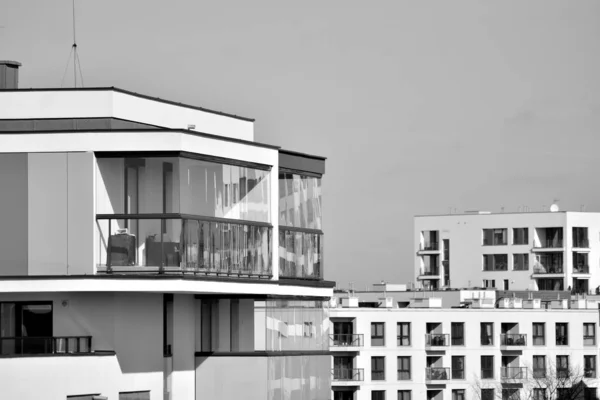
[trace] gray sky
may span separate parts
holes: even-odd
[[[516,211],[521,204],[538,211],[557,197],[562,209],[579,210],[584,203],[589,211],[600,211],[598,183],[600,131],[600,1],[558,1],[548,0],[510,1],[316,1],[286,2],[278,0],[193,1],[124,0],[77,1],[77,38],[86,86],[116,86],[142,93],[256,118],[255,137],[258,141],[328,157],[324,191],[324,227],[326,238],[326,278],[359,286],[380,281],[408,282],[413,276],[412,215],[448,212],[450,208]],[[21,87],[60,87],[72,40],[71,0],[0,0],[0,58],[22,61]]]

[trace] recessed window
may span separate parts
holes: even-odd
[[[371,400],[385,400],[385,394],[386,392],[382,390],[373,390],[375,391],[371,391]]]
[[[587,378],[596,378],[596,356],[594,355],[585,355],[584,358],[584,377]]]
[[[545,344],[545,323],[533,323],[533,335],[532,333],[533,341],[533,345],[536,346],[544,346]]]
[[[401,322],[397,323],[397,346],[410,346],[411,342],[410,337],[410,323],[408,322]]]
[[[398,393],[398,400],[412,400],[411,390],[399,390]]]
[[[480,330],[481,340],[481,345],[485,346],[489,345],[493,345],[493,333],[494,335],[493,328],[493,323],[485,322],[481,323],[480,327],[481,331]]]
[[[385,346],[385,339],[384,334],[385,328],[385,324],[381,322],[373,322],[375,323],[371,323],[371,346]]]
[[[381,357],[377,356],[379,357],[371,357],[371,380],[375,381],[378,380],[385,380],[385,357]]]
[[[526,245],[529,243],[528,236],[528,228],[513,228],[513,244],[516,245]]]
[[[452,376],[452,379],[465,379],[465,357],[463,356],[452,356],[451,362],[452,364],[451,372]]]
[[[507,245],[507,228],[500,228],[498,229],[483,229],[483,245]]]
[[[591,346],[595,345],[595,323],[584,323],[583,326],[583,337],[584,345],[587,346]]]
[[[409,356],[401,356],[397,358],[398,368],[398,374],[397,379],[400,380],[410,380],[411,378],[411,357]]]
[[[534,379],[545,378],[546,376],[546,357],[542,355],[537,355],[533,356],[533,377]]]
[[[465,400],[465,390],[463,389],[453,389],[452,392],[452,400]]]
[[[569,344],[568,329],[568,323],[556,323],[556,345],[562,346],[566,346]]]
[[[451,344],[454,346],[463,346],[464,344],[464,323],[460,322],[461,323],[453,323],[455,322],[451,323]]]
[[[481,378],[484,379],[493,379],[494,377],[494,356],[481,356]]]
[[[484,254],[483,257],[483,271],[508,271],[508,258],[507,254]]]
[[[569,356],[567,355],[559,355],[557,356],[556,357],[556,374],[557,378],[567,378],[570,376],[569,371]]]
[[[529,268],[529,254],[513,254],[513,270],[518,271],[527,271]]]

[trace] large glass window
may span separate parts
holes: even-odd
[[[371,380],[385,380],[385,357],[382,357],[379,356],[375,357],[371,357]]]
[[[279,235],[279,276],[293,278],[321,278],[323,275],[322,265],[323,251],[323,234],[296,231],[292,230],[286,230],[280,226]]]
[[[494,377],[494,356],[481,356],[481,378],[484,379],[493,379]]]
[[[398,376],[397,377],[398,380],[410,380],[411,378],[411,357],[409,356],[399,356],[397,359]]]
[[[500,228],[498,229],[483,229],[483,245],[507,245],[507,228]]]
[[[595,345],[595,323],[584,323],[583,326],[583,341],[585,346],[591,346]]]
[[[529,254],[513,254],[513,270],[518,271],[527,271],[529,268]]]
[[[411,343],[410,336],[410,323],[408,322],[398,322],[397,325],[397,345],[400,346],[410,346],[410,341]]]
[[[556,337],[556,345],[566,346],[569,344],[568,329],[568,323],[556,323],[556,331],[555,329]]]
[[[483,271],[504,271],[508,270],[508,258],[507,254],[487,254],[483,256]]]
[[[371,346],[385,346],[385,323],[381,322],[372,322],[371,325]]]
[[[545,323],[533,323],[533,345],[536,346],[544,346],[545,344]]]
[[[322,229],[321,191],[321,178],[301,175],[290,173],[279,173],[279,214],[280,212],[279,224],[285,226],[318,230]]]
[[[513,244],[516,245],[524,245],[528,244],[528,228],[513,228]]]

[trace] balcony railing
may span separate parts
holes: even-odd
[[[50,337],[30,337],[0,337],[0,347],[2,355],[62,354],[72,354],[91,353],[92,336],[72,336]]]
[[[525,367],[502,367],[501,372],[501,379],[508,380],[513,380],[527,379],[527,368]]]
[[[425,241],[421,246],[421,251],[435,251],[439,250],[439,243],[434,241]]]
[[[426,380],[430,381],[435,380],[449,380],[450,376],[450,368],[438,367],[429,367],[431,368],[426,368]]]
[[[535,264],[533,269],[533,273],[536,274],[542,274],[540,275],[549,274],[563,274],[564,270],[563,266],[545,266],[541,264]]]
[[[361,369],[351,368],[333,368],[332,371],[332,376],[333,380],[340,381],[364,381],[364,369],[360,368]]]
[[[589,274],[590,272],[589,266],[587,265],[581,265],[577,266],[574,266],[573,269],[573,274]]]
[[[549,240],[544,240],[540,241],[536,240],[534,243],[534,248],[562,248],[563,246],[563,239],[547,239]]]
[[[450,334],[426,334],[425,337],[425,345],[429,347],[442,346],[449,346],[449,342],[450,342],[449,338]]]
[[[424,268],[419,272],[421,272],[420,275],[423,276],[438,276],[439,274],[439,269],[437,268]]]
[[[589,240],[587,239],[575,239],[573,243],[573,247],[578,248],[589,248]]]
[[[335,347],[363,347],[363,342],[364,334],[331,334],[330,337],[330,346]]]
[[[525,334],[501,334],[500,339],[500,344],[503,346],[526,346],[527,344],[527,335]]]

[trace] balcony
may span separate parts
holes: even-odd
[[[538,251],[560,249],[564,247],[564,244],[563,239],[550,239],[546,240],[535,240],[534,242],[533,251]]]
[[[359,347],[363,347],[363,342],[364,334],[331,334],[330,337],[330,346],[334,348],[338,348]]]
[[[425,337],[425,346],[428,347],[445,347],[449,346],[450,340],[450,335],[448,334],[426,334]]]
[[[588,249],[589,247],[589,240],[587,239],[574,239],[573,244],[573,248],[577,248]]]
[[[527,379],[527,367],[501,367],[501,380],[522,380]]]
[[[445,381],[449,380],[450,376],[450,368],[438,367],[429,367],[431,368],[426,368],[426,378],[425,378],[427,382],[436,381]]]
[[[579,274],[590,274],[590,269],[588,265],[579,265],[573,267],[573,273],[574,275]]]
[[[536,263],[533,268],[533,275],[545,275],[543,276],[551,275],[555,275],[560,276],[564,275],[564,269],[562,265],[558,265],[546,266],[540,263]]]
[[[91,347],[92,341],[92,336],[72,336],[50,337],[0,337],[0,349],[2,355],[15,356],[29,355],[74,354],[87,354],[92,353]]]
[[[421,269],[417,279],[425,280],[434,279],[439,279],[440,275],[440,273],[439,268],[435,267],[435,268],[426,267]]]
[[[439,243],[436,241],[426,241],[423,243],[421,243],[419,250],[421,252],[438,252],[439,250]]]
[[[500,345],[502,346],[509,347],[513,346],[518,347],[527,345],[527,334],[500,334]]]
[[[332,371],[332,380],[338,382],[355,382],[364,380],[364,369],[360,368],[359,369],[355,368],[333,368]]]

